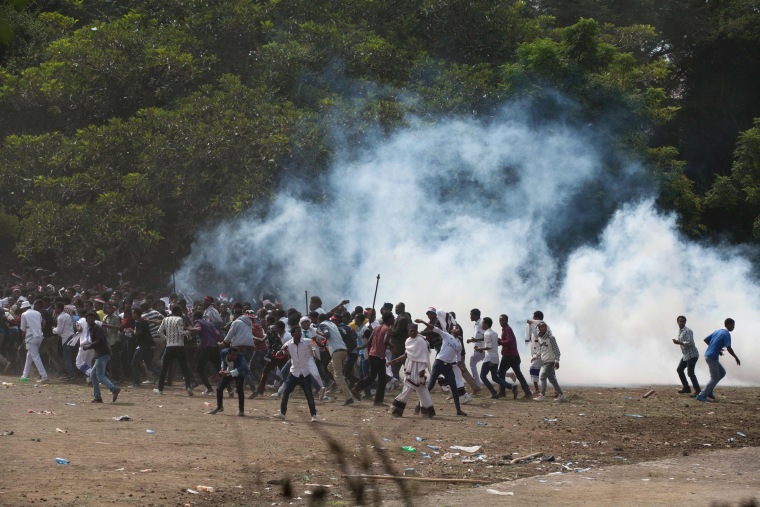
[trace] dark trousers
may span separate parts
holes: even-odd
[[[208,375],[206,373],[206,368],[208,364],[211,364],[215,371],[219,371],[221,364],[220,351],[218,347],[211,347],[205,348],[198,348],[199,351],[197,355],[196,367],[196,371],[201,382],[208,390],[211,390],[211,385],[208,379]]]
[[[361,380],[355,387],[356,390],[360,391],[369,385],[377,378],[377,388],[374,403],[382,403],[384,399],[385,387],[388,380],[385,370],[385,359],[373,356],[369,356],[369,362],[370,370],[369,375]]]
[[[153,354],[153,348],[146,348],[143,352],[142,347],[137,347],[132,358],[132,373],[134,385],[140,385],[140,381],[141,377],[140,373],[142,364],[144,363],[146,367],[154,376],[158,376],[161,372],[153,366],[152,360]]]
[[[186,389],[190,389],[191,383],[191,379],[187,361],[186,351],[184,346],[173,346],[165,348],[158,386],[159,391],[163,390],[166,378],[170,365],[175,361],[179,362],[180,367],[182,371],[185,382]]]
[[[522,373],[520,367],[521,360],[519,356],[502,356],[498,371],[500,377],[505,378],[507,371],[511,368],[525,395],[530,396],[531,394],[530,387]]]
[[[239,411],[244,412],[244,386],[245,378],[242,376],[233,377],[229,375],[225,376],[222,376],[216,390],[217,404],[217,408],[223,408],[223,396],[225,390],[231,383],[234,380],[238,397]],[[217,354],[219,354],[217,347]]]
[[[288,361],[287,356],[280,359],[276,359],[270,355],[270,356],[265,359],[265,365],[262,373],[260,379],[257,389],[259,395],[263,394],[265,389],[269,374],[274,370],[279,367],[284,368]]]
[[[684,389],[689,389],[689,387],[684,370],[687,369],[688,376],[696,393],[700,393],[701,389],[695,373],[695,366],[699,358],[697,356],[686,361],[682,359],[677,368],[677,372]]]
[[[123,345],[123,351],[121,359],[121,367],[123,376],[126,377],[130,376],[134,377],[134,372],[132,372],[132,363],[137,345],[136,340],[132,337],[123,336],[120,338]]]
[[[255,381],[260,378],[261,373],[265,367],[265,359],[269,354],[269,350],[254,350],[252,358],[249,364],[249,368],[251,371],[252,376]]]
[[[284,415],[287,411],[287,407],[290,395],[298,384],[300,385],[307,400],[310,413],[313,417],[317,415],[313,393],[311,389],[312,375],[300,376],[297,377],[290,373],[284,383],[284,390],[281,402],[281,413]]]
[[[358,353],[354,352],[350,352],[347,356],[344,366],[343,372],[346,379],[349,385],[354,385],[358,380],[355,373],[355,366],[357,361],[359,357]]]
[[[239,352],[245,359],[247,364],[251,365],[250,364],[253,357],[254,351],[252,348],[248,348],[244,349],[240,349]],[[256,391],[256,386],[253,379],[250,367],[249,365],[249,371],[245,378],[246,383],[247,383],[252,391]]]
[[[487,361],[482,363],[480,375],[480,378],[482,382],[492,394],[492,396],[496,396],[496,392],[493,387],[493,386],[488,380],[487,376],[490,372],[492,378],[503,390],[512,388],[511,384],[505,381],[503,377],[498,374],[498,365]]]
[[[127,373],[122,368],[122,363],[124,352],[123,344],[121,340],[119,340],[111,346],[111,359],[108,364],[108,369],[110,372],[110,379],[119,381],[123,377],[127,377]]]
[[[433,365],[428,386],[428,390],[432,390],[436,381],[440,375],[443,375],[446,382],[449,386],[457,412],[461,411],[459,396],[452,364],[436,359]]]

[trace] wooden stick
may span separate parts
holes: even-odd
[[[440,482],[459,483],[482,484],[490,482],[489,480],[463,479],[453,478],[433,478],[409,476],[372,475],[366,475],[362,474],[356,475],[342,474],[342,477],[347,478],[373,479],[390,480],[407,480],[425,482]]]
[[[652,389],[642,396],[643,398],[647,398],[653,394],[656,392],[654,391],[656,390]]]
[[[513,459],[509,463],[513,465],[518,463],[521,461],[532,459],[543,456],[543,452],[538,452],[526,456]]]

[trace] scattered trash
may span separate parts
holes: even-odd
[[[558,420],[558,418],[554,418],[550,419],[551,418],[544,417],[543,420],[544,423],[550,423],[557,422]]]
[[[476,421],[476,426],[488,426],[488,423],[479,421]]]
[[[496,495],[505,496],[514,496],[513,492],[500,491],[493,489],[488,488],[490,489],[486,489],[487,493]]]
[[[9,436],[14,435],[14,431],[3,431],[0,435],[1,436]]]
[[[424,438],[417,436],[416,435],[415,440],[419,442],[423,442],[424,440]]]
[[[212,405],[208,402],[204,402],[204,404],[206,407],[210,407]]]
[[[211,486],[200,485],[196,485],[196,490],[200,492],[203,491],[211,493],[213,493],[215,492],[215,488]]]
[[[462,446],[451,446],[450,449],[453,450],[460,450],[469,453],[475,453],[480,450],[482,446],[472,446],[468,447]]]
[[[485,418],[486,417],[495,417],[495,415],[493,414],[483,414]]]
[[[702,445],[706,447],[711,447],[711,444],[709,443],[703,443]]]
[[[450,453],[446,453],[440,458],[443,460],[450,460],[460,455],[460,453],[452,453],[448,452]]]
[[[442,447],[434,445],[429,445],[428,443],[427,447],[434,451],[440,451]]]
[[[642,396],[643,398],[647,398],[656,392],[655,391],[654,389],[653,389],[649,391]]]
[[[402,446],[401,449],[407,452],[412,453],[416,452],[416,448],[411,446]]]
[[[641,480],[641,481],[646,482],[650,481],[652,479],[648,478],[644,478],[642,479]]]
[[[462,463],[470,463],[479,462],[477,461],[483,462],[487,461],[487,455],[483,454],[476,454],[469,458],[462,459]]]
[[[41,439],[37,438],[31,438],[30,440],[34,442],[41,442]]]
[[[624,416],[634,418],[644,418],[644,416],[640,414],[629,413],[625,413]]]
[[[551,462],[555,461],[555,457],[552,455],[548,456],[544,456],[540,458],[540,461],[543,462]]]
[[[22,377],[17,380],[21,383],[29,383],[30,381],[30,379],[28,378]]]
[[[557,475],[561,475],[564,473],[560,471],[556,471],[558,472],[553,472],[546,474],[549,476]]]
[[[747,438],[747,435],[745,433],[741,432],[737,432],[736,434],[740,437],[745,438]]]
[[[33,414],[48,415],[54,415],[54,412],[47,410],[38,411],[38,412],[31,409],[28,409],[27,413]]]
[[[70,403],[66,403],[67,406],[76,406],[76,403],[72,403],[68,402]]]
[[[61,465],[65,465],[70,464],[70,461],[64,458],[56,457],[55,460],[56,463]]]
[[[106,442],[96,441],[95,444],[110,445],[111,445],[110,443]]]
[[[67,431],[60,428],[56,428],[55,432],[66,434],[67,432]]]
[[[6,388],[13,387],[14,384],[12,383],[2,382],[2,386]]]
[[[582,417],[586,415],[585,413],[580,413],[577,415]]]
[[[152,435],[154,435],[156,432],[154,430],[150,429],[146,429],[146,433]]]
[[[425,459],[429,459],[431,458],[430,454],[423,452],[422,453],[422,458]]]
[[[114,471],[125,471],[125,468],[121,467],[123,468],[119,468]]]
[[[406,468],[404,472],[404,476],[415,476],[416,474],[416,469],[412,468]]]
[[[133,419],[129,416],[127,415],[124,415],[120,416],[112,417],[112,420],[117,421],[130,421]]]
[[[156,472],[156,470],[152,469],[144,469],[139,471],[141,472],[139,473],[145,473]]]
[[[386,442],[391,442],[391,439],[387,438],[383,438],[383,441]]]
[[[579,469],[575,469],[576,474],[577,473],[581,473],[590,471],[593,468],[589,467],[586,467],[588,468]]]
[[[185,490],[189,493],[194,494],[199,494],[199,492],[195,490],[191,489],[190,489]]]
[[[626,460],[626,458],[622,456],[612,456],[611,459],[618,460]]]
[[[511,460],[510,464],[514,465],[522,462],[532,460],[536,458],[540,458],[544,454],[541,452],[536,452],[538,453],[533,453],[526,456],[516,458]]]
[[[631,396],[627,396],[626,395],[625,400],[629,401],[633,400],[633,397]]]

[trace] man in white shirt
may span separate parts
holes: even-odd
[[[23,301],[20,306],[21,313],[20,329],[27,351],[25,366],[20,381],[28,381],[32,361],[40,374],[40,381],[44,382],[48,380],[48,376],[41,359],[39,352],[39,348],[43,341],[42,322],[42,317],[40,313],[31,307],[29,301]]]
[[[166,340],[166,346],[163,356],[163,362],[157,388],[153,390],[157,394],[163,394],[163,389],[168,371],[169,365],[175,360],[179,362],[184,378],[186,391],[191,398],[194,394],[191,385],[191,379],[189,371],[184,343],[185,324],[182,315],[182,311],[180,305],[173,305],[171,309],[171,316],[167,317],[162,320],[157,333]]]
[[[74,335],[74,325],[71,316],[65,310],[65,304],[60,301],[55,304],[57,313],[56,326],[52,332],[61,338],[63,362],[67,380],[74,380],[75,374],[73,356],[73,348],[68,343]]]
[[[499,397],[492,385],[487,378],[488,374],[490,373],[494,382],[498,383],[503,393],[507,388],[512,390],[516,399],[517,391],[517,386],[508,383],[498,375],[499,355],[498,345],[499,337],[497,333],[492,329],[493,322],[490,317],[486,317],[481,320],[484,340],[482,345],[476,345],[475,350],[485,354],[485,360],[483,364],[480,376],[483,383],[491,393],[493,399],[498,399]]]
[[[289,374],[284,383],[284,390],[282,396],[280,412],[273,417],[284,419],[286,414],[289,397],[297,385],[300,385],[307,400],[312,422],[317,422],[317,413],[311,386],[312,380],[310,372],[310,362],[313,362],[312,350],[310,340],[302,340],[302,330],[300,326],[292,326],[291,333],[293,339],[285,343],[281,350],[287,350],[291,359],[291,365]]]
[[[482,388],[481,378],[477,368],[478,363],[484,360],[485,355],[482,351],[484,339],[484,332],[482,326],[481,311],[476,308],[471,310],[470,315],[470,319],[474,324],[473,337],[467,340],[467,343],[474,343],[475,349],[470,359],[470,369],[473,379],[477,383],[478,389]],[[463,364],[461,368],[465,368]]]
[[[453,365],[459,360],[462,346],[459,340],[444,330],[420,319],[416,319],[415,322],[427,326],[427,333],[432,332],[438,334],[442,340],[441,348],[433,365],[428,386],[428,392],[432,389],[439,375],[443,375],[450,388],[458,416],[468,416],[461,409],[455,375],[453,369]]]

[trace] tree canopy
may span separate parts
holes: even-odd
[[[386,135],[403,125],[408,113],[430,122],[446,114],[488,116],[506,100],[521,98],[541,99],[543,115],[552,116],[557,92],[581,105],[567,121],[610,123],[610,141],[648,165],[661,209],[678,212],[684,234],[707,238],[727,233],[737,242],[760,240],[760,95],[755,90],[760,77],[760,13],[751,0],[697,1],[545,0],[496,2],[483,0],[349,0],[316,2],[303,0],[201,0],[118,2],[92,0],[4,1],[0,6],[0,230],[4,257],[12,250],[19,261],[55,268],[109,271],[130,267],[147,275],[175,268],[198,227],[272,201],[282,174],[295,168],[316,176],[331,160],[330,126],[338,122],[357,144],[368,129],[381,129]]]

